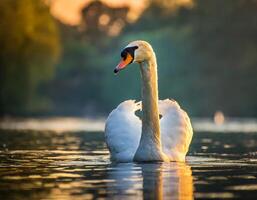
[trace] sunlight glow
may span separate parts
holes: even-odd
[[[222,111],[216,111],[214,115],[214,120],[215,124],[220,125],[224,123],[225,119],[225,117]]]
[[[108,15],[104,14],[102,14],[99,19],[100,26],[101,25],[103,25],[104,26],[108,24],[110,20],[110,17]]]
[[[84,7],[93,1],[94,0],[45,0],[46,3],[50,5],[50,10],[52,15],[63,23],[71,25],[77,25],[80,23],[81,19],[81,15],[80,13],[83,8]],[[150,2],[151,1],[145,0],[129,0],[131,1],[123,0],[104,0],[100,1],[112,7],[122,7],[127,6],[129,7],[128,20],[131,22],[135,21],[148,6]],[[164,7],[165,7],[171,10],[173,10],[179,6],[183,6],[192,7],[193,5],[193,1],[191,0],[157,0],[155,1]]]
[[[109,35],[112,36],[117,36],[121,31],[124,26],[124,22],[121,20],[117,20],[117,21],[113,23],[113,24],[110,28]]]
[[[81,14],[80,16],[81,9],[91,2],[93,1],[91,0],[72,0],[74,1],[68,0],[49,0],[44,2],[50,5],[50,10],[53,16],[60,20],[63,23],[71,25],[77,25],[80,23],[81,19]],[[144,0],[132,0],[128,1],[120,0],[102,0],[102,2],[112,7],[118,7],[127,6],[131,9],[130,10],[128,14],[128,18],[131,22],[132,21],[136,20],[142,12],[148,5],[148,1]]]

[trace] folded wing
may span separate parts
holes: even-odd
[[[185,161],[185,157],[192,139],[193,131],[190,120],[186,112],[182,110],[176,101],[167,99],[165,100],[159,100],[159,110],[162,117],[160,121],[161,133],[161,137],[163,152],[169,157],[171,161],[181,161],[181,162]]]
[[[135,153],[138,147],[141,135],[141,121],[135,114],[136,111],[140,109],[141,105],[133,100],[129,100],[123,102],[115,109],[111,112],[107,119],[105,127],[105,137],[107,145],[111,154],[111,160],[118,162],[132,162]]]

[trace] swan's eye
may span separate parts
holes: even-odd
[[[128,52],[132,57],[133,58],[134,58],[134,54],[136,49],[138,49],[138,46],[131,46],[133,47],[128,47],[124,49],[121,53],[121,58],[122,56],[123,60],[126,60]]]
[[[126,60],[127,54],[127,52],[125,48],[121,53],[121,57],[124,59],[122,60]]]

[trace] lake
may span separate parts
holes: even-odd
[[[35,199],[121,199],[221,199],[226,198],[250,199],[257,198],[257,132],[209,132],[195,131],[186,163],[149,163],[145,164],[135,163],[120,164],[110,163],[108,150],[104,141],[104,135],[102,131],[64,131],[32,130],[19,129],[13,130],[1,129],[0,134],[0,199],[24,199],[28,200]]]

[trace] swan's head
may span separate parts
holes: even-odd
[[[125,68],[130,64],[135,62],[140,63],[145,61],[149,59],[153,54],[153,50],[151,46],[148,42],[140,40],[139,40],[129,43],[121,52],[121,58],[122,58],[120,62],[116,67],[114,70],[114,73],[118,73],[121,70]]]

